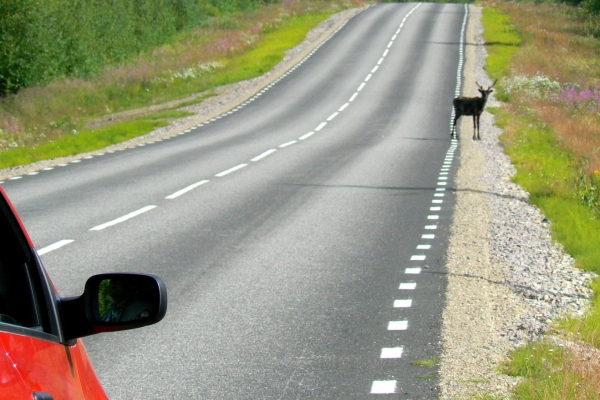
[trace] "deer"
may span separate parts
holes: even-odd
[[[456,123],[459,118],[464,115],[469,116],[473,116],[473,121],[474,129],[473,140],[481,140],[479,130],[479,121],[487,100],[489,94],[494,91],[492,89],[498,80],[496,80],[492,85],[485,89],[476,82],[476,84],[481,95],[481,97],[465,97],[461,96],[454,99],[453,103],[455,114],[453,125],[451,132],[451,138],[458,138],[456,131]]]

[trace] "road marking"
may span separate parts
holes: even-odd
[[[22,176],[15,176],[17,177],[12,177],[8,179],[10,180],[15,180],[22,179]]]
[[[399,289],[402,290],[412,290],[416,289],[416,285],[418,285],[414,282],[407,282],[405,283],[400,283]]]
[[[280,148],[284,148],[292,145],[298,142],[296,141],[298,140],[292,140],[294,141],[287,142],[278,146]]]
[[[365,85],[365,84],[363,81],[359,86],[357,90],[357,92],[360,92],[363,88]]]
[[[45,171],[53,170],[55,168],[51,167],[47,167],[47,168],[42,169]]]
[[[427,244],[421,244],[417,246],[417,249],[422,250],[426,250],[431,248],[431,245]]]
[[[276,149],[270,149],[255,157],[250,160],[254,162],[255,162],[260,160],[277,151]]]
[[[427,230],[433,230],[437,229],[437,225],[426,225],[425,228]]]
[[[433,198],[432,203],[437,204],[442,204],[443,202],[443,200],[435,199],[434,200]]]
[[[383,54],[383,57],[386,57],[388,53],[388,51],[390,50],[386,49]]]
[[[339,113],[340,112],[334,112],[332,115],[327,118],[327,121],[330,121],[334,119]]]
[[[355,92],[351,97],[349,100],[349,102],[351,102],[355,99],[358,94],[358,93]]]
[[[180,190],[166,197],[166,199],[174,199],[188,192],[201,185],[205,184],[209,182],[209,180],[202,180],[202,181],[195,183]]]
[[[314,135],[314,132],[310,132],[300,137],[299,140],[304,140],[308,138],[313,135]]]
[[[409,267],[405,269],[405,274],[420,274],[421,272],[421,268],[419,267]]]
[[[412,261],[424,261],[426,258],[426,256],[424,255],[412,255],[410,259]]]
[[[371,79],[372,75],[373,74],[368,74],[366,78],[365,77],[365,82],[367,82]]]
[[[249,164],[242,163],[244,164],[240,164],[234,167],[219,173],[214,176],[218,177],[222,177],[238,170],[243,168],[247,166]]]
[[[149,205],[138,210],[106,223],[99,225],[90,229],[92,231],[98,231],[125,221],[151,210],[157,207],[156,205]]]
[[[435,235],[433,234],[424,234],[420,237],[423,239],[434,239],[435,237]]]
[[[390,48],[392,46],[393,42],[394,41],[390,41],[388,45],[387,44],[387,48]]]
[[[427,218],[429,220],[437,220],[439,219],[439,215],[428,215]]]
[[[373,381],[371,390],[370,394],[391,394],[396,393],[397,381],[395,380],[391,380],[387,381]]]
[[[376,64],[381,65],[382,61],[383,63],[384,57],[381,57],[378,62],[378,63]]]
[[[349,103],[345,103],[343,106],[342,105],[338,111],[341,112],[346,108],[348,107]]]
[[[73,242],[75,240],[60,240],[60,241],[45,247],[37,251],[40,256],[60,248],[64,246]]]
[[[378,66],[377,64],[371,71],[371,74],[375,73],[379,67]]]
[[[430,207],[430,211],[440,211],[441,209],[441,207],[436,206],[434,207]]]
[[[393,348],[382,348],[381,350],[381,354],[380,358],[385,359],[394,359],[401,358],[403,350],[403,348],[401,347],[395,347]]]
[[[388,326],[388,330],[407,330],[408,321],[406,320],[401,320],[399,321],[389,321]]]
[[[394,303],[394,308],[408,308],[412,306],[412,299],[401,299],[399,300],[395,300]]]
[[[315,127],[315,131],[319,131],[328,124],[326,122],[322,122],[316,129]]]
[[[444,193],[435,193],[434,196],[437,197],[444,197]]]

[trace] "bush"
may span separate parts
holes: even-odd
[[[106,65],[124,63],[139,53],[168,42],[177,33],[199,25],[207,19],[221,14],[250,9],[260,4],[263,0],[0,0],[0,82],[0,96],[15,93],[21,88],[45,83],[59,77],[87,77],[99,71]]]

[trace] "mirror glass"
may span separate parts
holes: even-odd
[[[153,279],[143,276],[125,275],[112,275],[100,281],[98,286],[97,295],[97,310],[102,322],[109,323],[117,323],[140,320],[146,318],[155,316],[157,311],[156,308],[159,302],[157,298],[158,289],[156,283]]]

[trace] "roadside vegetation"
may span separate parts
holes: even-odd
[[[286,50],[300,43],[310,29],[337,11],[362,5],[361,0],[321,0],[268,2],[253,0],[223,1],[182,0],[175,2],[156,0],[142,2],[145,7],[136,7],[132,1],[117,0],[106,3],[93,0],[58,0],[50,2],[37,0],[0,1],[0,23],[3,27],[0,37],[0,169],[93,150],[145,134],[175,118],[183,116],[178,108],[199,102],[215,93],[210,92],[216,87],[262,75],[282,60]],[[172,113],[151,115],[143,111],[149,106],[164,105],[163,110]],[[101,118],[116,114],[118,118]]]
[[[486,68],[491,77],[499,79],[499,99],[506,103],[494,111],[497,123],[504,129],[501,141],[517,170],[514,180],[530,193],[530,201],[539,207],[551,221],[553,238],[564,246],[565,250],[574,257],[580,268],[600,273],[600,26],[599,7],[591,0],[584,3],[486,1],[482,3],[486,46],[489,54]],[[590,309],[583,317],[565,317],[556,322],[548,337],[515,350],[503,368],[505,373],[523,378],[514,391],[518,399],[600,399],[600,280],[592,284],[596,296]]]

